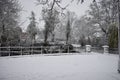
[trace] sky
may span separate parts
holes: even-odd
[[[36,15],[36,20],[38,23],[38,27],[41,28],[44,26],[44,22],[43,21],[39,21],[41,15],[39,14],[41,14],[42,6],[43,5],[37,5],[39,6],[36,5],[37,1],[38,0],[19,0],[20,3],[23,8],[23,11],[20,12],[20,26],[23,30],[24,32],[29,24],[29,18],[32,10],[33,11],[34,11]],[[85,2],[81,4],[80,2],[78,5],[76,1],[75,1],[70,4],[67,8],[67,10],[69,10],[76,13],[76,15],[80,17],[81,16],[85,14],[85,13],[89,8],[89,6],[92,1],[90,0],[85,0]],[[63,6],[63,7],[68,4],[71,0],[62,0],[62,2],[61,6]]]

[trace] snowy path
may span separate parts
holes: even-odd
[[[117,73],[117,68],[118,56],[116,55],[106,55],[98,54],[95,54],[91,55],[75,55],[57,56],[33,56],[35,55],[31,56],[11,57],[0,57],[0,80],[120,80],[120,74]]]

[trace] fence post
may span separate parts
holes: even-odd
[[[69,52],[69,45],[68,47],[68,54]]]
[[[31,56],[33,53],[33,45],[31,48]]]
[[[30,46],[31,50],[30,48],[31,52],[30,50],[32,56],[33,48],[31,47]]]
[[[21,56],[22,54],[22,46],[20,47],[21,51]]]
[[[60,45],[59,47],[59,54],[60,52]]]
[[[41,55],[42,53],[42,45],[41,47]]]
[[[10,49],[10,45],[8,48],[9,48],[9,57],[10,55],[10,51],[11,53]]]
[[[1,51],[1,44],[0,47],[0,57],[2,52]]]

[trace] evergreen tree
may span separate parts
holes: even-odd
[[[27,33],[28,33],[31,40],[31,42],[35,43],[33,42],[35,42],[35,38],[37,33],[36,20],[35,22],[36,18],[35,20],[35,14],[32,10],[31,15],[32,16],[28,19],[30,19],[30,23],[27,28]]]
[[[0,0],[0,40],[1,46],[7,46],[8,44],[16,39],[15,37],[16,35],[16,31],[15,33],[17,26],[18,28],[19,11],[20,13],[21,9],[19,2],[16,0]],[[21,34],[17,35],[17,36],[21,36],[19,35]]]
[[[70,13],[68,11],[68,19],[66,27],[66,43],[67,45],[70,38],[71,27],[70,22]]]
[[[112,48],[118,48],[118,27],[117,29],[116,24],[112,24],[110,27],[109,32],[109,40],[108,38],[109,43],[109,47]]]

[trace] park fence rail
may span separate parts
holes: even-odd
[[[86,47],[73,47],[73,48],[69,46],[64,47],[60,46],[31,46],[27,47],[19,46],[9,46],[5,47],[0,47],[0,56],[7,56],[22,55],[26,55],[41,54],[52,54],[56,53],[54,54],[61,53],[59,54],[66,53],[74,53],[72,54],[77,53],[86,52]],[[90,52],[104,53],[103,48],[97,47],[91,47],[91,51]],[[109,53],[116,54],[118,54],[118,49],[116,48],[114,49],[109,49]]]
[[[72,49],[68,46],[65,48],[60,47],[62,46],[36,46],[38,47],[34,46],[29,47],[17,46],[10,46],[6,47],[0,47],[0,56],[6,56],[21,55],[25,55],[40,54],[46,54],[61,53],[72,53],[79,52],[76,50],[80,50],[78,48]]]

